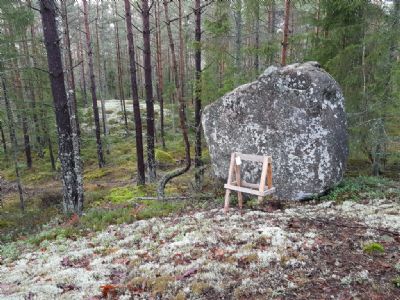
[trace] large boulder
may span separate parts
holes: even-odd
[[[205,108],[202,117],[202,123],[211,158],[214,173],[219,178],[226,181],[231,152],[239,152],[248,154],[271,155],[273,162],[273,184],[276,188],[276,194],[279,199],[294,200],[306,199],[325,192],[340,181],[345,171],[348,154],[346,119],[343,94],[337,82],[315,62],[289,65],[281,68],[270,66],[256,81],[240,86]],[[242,169],[242,178],[249,182],[258,183],[262,167],[253,163],[244,163]]]

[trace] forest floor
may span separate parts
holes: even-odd
[[[47,152],[44,158],[34,157],[34,167],[30,169],[20,163],[26,208],[24,213],[20,212],[13,166],[6,160],[0,162],[0,186],[3,205],[0,209],[0,299],[270,299],[400,299],[400,190],[398,167],[391,174],[395,181],[387,178],[362,176],[365,166],[351,164],[347,178],[327,195],[309,202],[268,202],[262,207],[249,200],[242,213],[234,208],[226,215],[222,211],[224,191],[221,184],[211,177],[208,151],[204,149],[203,161],[207,165],[202,193],[195,193],[193,186],[194,170],[168,183],[166,196],[187,196],[188,201],[168,201],[139,200],[140,197],[154,197],[156,187],[153,183],[141,188],[135,185],[136,162],[134,138],[127,136],[117,100],[107,100],[106,111],[111,133],[104,142],[110,153],[106,157],[106,167],[98,169],[95,142],[91,136],[90,110],[86,112],[86,132],[82,138],[82,157],[84,164],[85,207],[83,217],[63,216],[61,208],[61,185],[58,171],[52,171]],[[166,148],[157,147],[156,154],[159,175],[180,166],[185,155],[173,106],[167,107],[166,130]],[[128,113],[131,114],[131,104],[127,102]],[[133,132],[131,121],[128,129]]]
[[[11,259],[3,258],[0,267],[0,298],[5,299],[121,299],[327,299],[399,299],[400,273],[400,203],[399,198],[366,200],[359,202],[345,201],[340,204],[330,201],[317,204],[293,205],[277,210],[246,209],[241,213],[233,208],[226,216],[221,209],[185,211],[168,216],[136,221],[131,224],[111,225],[105,230],[71,240],[63,238],[42,241],[36,250],[28,249],[20,251],[18,258]]]

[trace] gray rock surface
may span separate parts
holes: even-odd
[[[271,155],[273,160],[273,184],[276,188],[276,194],[279,199],[299,200],[323,193],[340,181],[345,171],[348,154],[346,115],[344,109],[344,99],[341,89],[335,80],[315,62],[309,62],[302,64],[293,64],[281,68],[270,66],[256,81],[240,86],[213,103],[205,107],[202,117],[202,123],[211,158],[214,173],[218,178],[226,180],[231,152],[239,152],[248,154]],[[254,163],[243,163],[241,176],[249,182],[258,183],[262,166]]]

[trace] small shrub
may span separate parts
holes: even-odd
[[[84,177],[87,180],[92,180],[101,178],[111,173],[111,171],[107,169],[103,168],[98,168],[85,172]]]
[[[392,180],[385,178],[381,177],[367,176],[360,176],[358,177],[350,178],[346,178],[326,195],[319,197],[320,200],[327,200],[331,201],[342,202],[347,200],[358,201],[364,199],[391,198],[400,196],[400,189],[396,188],[396,184]]]
[[[106,197],[106,199],[112,202],[117,203],[123,202],[129,200],[133,198],[134,194],[132,188],[126,187],[123,187],[119,188],[115,188],[111,189],[109,194]]]
[[[45,190],[40,196],[40,201],[41,199],[40,206],[43,208],[51,207],[52,206],[61,204],[63,199],[63,196],[60,190]]]
[[[384,253],[384,248],[380,243],[372,242],[374,243],[369,243],[365,245],[364,245],[363,249],[364,253],[371,254]]]
[[[15,243],[8,243],[4,245],[0,245],[0,256],[5,259],[8,259],[13,260],[17,259],[20,253],[19,249],[17,248]]]
[[[393,278],[392,282],[395,286],[396,288],[400,288],[400,276],[396,276],[398,277]]]
[[[175,161],[172,155],[165,151],[158,149],[156,149],[155,154],[156,161],[160,164],[174,164],[175,162]]]

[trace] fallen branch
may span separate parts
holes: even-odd
[[[193,195],[191,196],[177,196],[163,197],[162,199],[157,197],[136,197],[130,200],[130,201],[145,200],[166,200],[164,201],[173,200],[185,200],[194,198],[201,199],[211,199],[216,197],[213,195]]]

